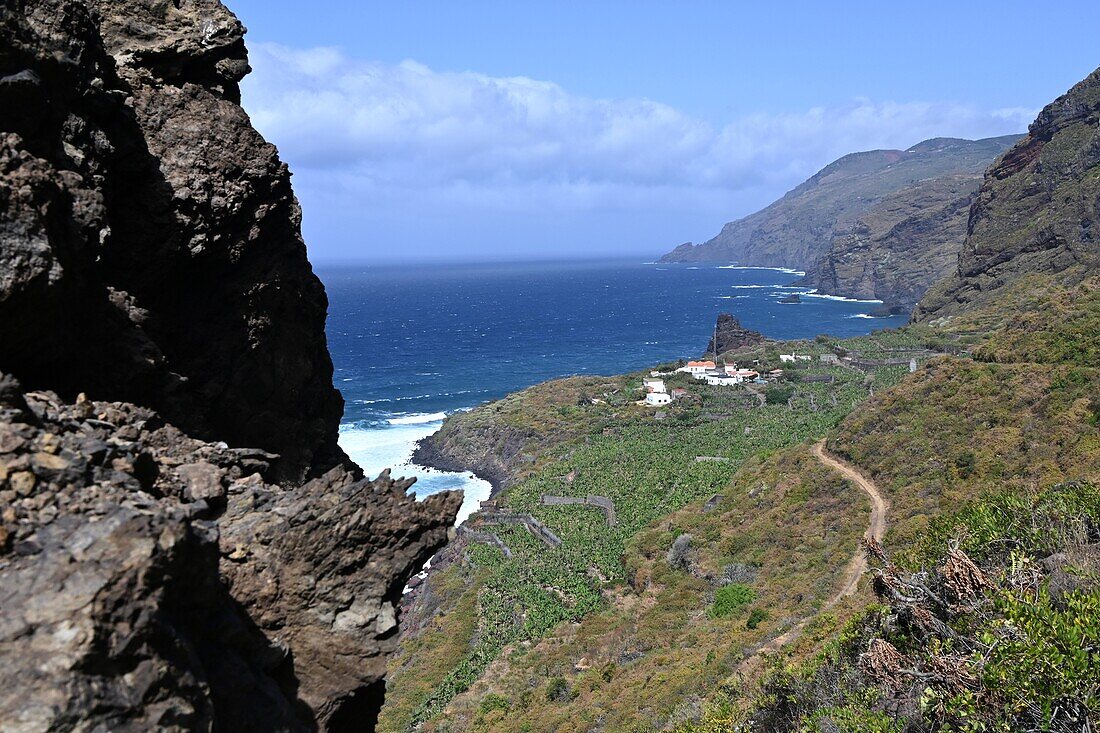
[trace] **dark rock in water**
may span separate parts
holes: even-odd
[[[777,302],[783,304],[798,304],[802,302],[799,293],[793,293],[779,299]]]
[[[743,328],[736,317],[728,313],[722,313],[717,317],[715,335],[709,341],[706,354],[720,355],[730,351],[762,343],[766,338],[758,332]],[[717,339],[717,352],[715,348],[715,339]]]
[[[449,537],[461,495],[447,492],[416,503],[405,480],[364,480],[336,444],[341,406],[324,337],[325,293],[307,261],[288,170],[239,108],[238,82],[248,70],[241,23],[216,0],[11,0],[0,7],[0,373],[0,446],[0,720],[5,730],[370,730],[382,701],[386,660],[396,647],[396,609],[404,583]]]

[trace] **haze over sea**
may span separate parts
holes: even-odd
[[[617,374],[681,358],[697,357],[705,348],[718,312],[733,312],[744,326],[774,338],[810,338],[821,333],[845,337],[903,324],[906,317],[869,318],[874,302],[842,300],[790,285],[800,272],[710,264],[653,264],[634,260],[489,264],[318,267],[330,300],[327,332],[335,369],[334,379],[346,402],[339,443],[370,476],[392,467],[395,475],[418,476],[414,490],[420,497],[446,489],[467,489],[460,521],[488,494],[489,484],[471,475],[439,472],[409,463],[416,442],[437,430],[446,416],[543,381],[573,374]],[[801,304],[780,304],[779,299],[795,291],[803,296]]]

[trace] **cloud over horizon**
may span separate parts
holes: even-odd
[[[499,221],[501,228],[530,226],[535,231],[546,214],[577,216],[576,234],[584,231],[583,220],[591,219],[600,237],[607,237],[625,214],[636,219],[623,227],[624,238],[639,241],[647,252],[716,233],[722,222],[742,216],[772,200],[842,154],[878,148],[905,148],[930,137],[984,137],[1024,131],[1037,111],[1019,108],[984,110],[965,103],[855,99],[842,106],[737,116],[717,124],[648,99],[600,99],[576,95],[552,82],[520,77],[494,77],[474,72],[441,72],[414,61],[390,64],[353,59],[334,48],[295,49],[272,44],[254,44],[250,52],[254,72],[243,82],[244,103],[258,129],[277,146],[296,174],[296,185],[305,202],[322,199],[325,219],[345,214],[379,230],[383,239],[416,236],[426,216],[448,217],[458,239],[475,233],[485,242],[524,237],[524,231],[493,231],[486,221]]]

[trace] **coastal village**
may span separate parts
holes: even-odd
[[[761,394],[759,390],[781,381],[790,381],[789,370],[783,367],[767,368],[758,358],[751,361],[752,366],[744,366],[734,362],[723,363],[715,360],[705,359],[688,361],[683,365],[668,371],[654,370],[642,380],[643,399],[637,404],[653,407],[663,407],[688,396],[689,390],[683,386],[669,386],[665,379],[681,374],[688,375],[694,380],[713,387],[730,387],[741,386],[756,394]],[[870,368],[889,366],[908,366],[910,373],[917,368],[917,357],[867,360],[852,355],[827,352],[818,354],[778,354],[779,364],[789,364],[794,369],[804,369],[815,362],[822,367],[840,367],[864,371]],[[798,382],[832,381],[832,376],[826,373],[809,374],[798,374]]]

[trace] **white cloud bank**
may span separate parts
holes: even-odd
[[[485,237],[484,217],[545,213],[630,214],[678,226],[699,216],[706,219],[668,241],[669,227],[640,227],[661,239],[646,243],[649,251],[716,231],[721,223],[777,196],[841,154],[876,148],[903,148],[930,137],[951,136],[974,138],[1023,131],[1036,112],[1024,109],[984,110],[962,103],[854,101],[839,108],[816,107],[793,113],[746,115],[719,127],[662,103],[641,99],[595,99],[572,94],[555,83],[520,77],[499,78],[471,72],[438,72],[411,60],[395,65],[353,60],[331,47],[300,50],[260,43],[251,48],[252,74],[244,83],[244,102],[258,128],[275,143],[297,174],[305,201],[325,195],[328,218],[345,210],[333,202],[342,200],[358,209],[346,215],[367,221],[372,206],[385,237],[415,237],[412,220],[420,221],[428,210],[446,210],[451,217],[483,218],[477,230]],[[402,232],[401,216],[410,216],[409,232]],[[501,242],[522,232],[499,233]]]

